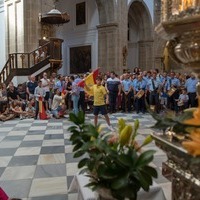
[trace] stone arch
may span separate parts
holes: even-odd
[[[147,16],[148,20],[150,20],[149,24],[150,22],[151,26],[153,24],[152,21],[153,21],[148,7],[144,1],[138,0],[131,0],[130,2],[129,0],[128,7],[129,12],[130,10],[130,9],[132,6],[138,3],[142,3],[140,5],[142,6],[144,10],[143,10],[148,17]],[[134,2],[135,4],[133,4]]]
[[[128,67],[131,68],[138,66],[144,70],[153,67],[153,53],[152,55],[153,49],[153,26],[151,16],[149,11],[146,5],[143,1],[133,1],[129,6],[128,16],[129,30],[129,35],[130,37],[128,43],[129,48],[128,63]]]
[[[116,0],[96,0],[96,2],[99,14],[99,20],[100,24],[104,24],[114,22],[116,19],[116,11],[115,13],[116,7]]]

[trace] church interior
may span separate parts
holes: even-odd
[[[108,199],[159,200],[199,200],[200,176],[199,172],[200,140],[200,57],[200,0],[66,0],[0,0],[0,40],[1,44],[0,55],[0,200],[16,199],[31,200],[85,200]],[[84,186],[91,180],[80,175],[78,166],[83,157],[74,157],[74,147],[71,136],[72,121],[69,114],[74,111],[76,100],[65,100],[66,112],[62,117],[55,117],[46,100],[40,104],[35,91],[33,91],[35,109],[39,110],[39,115],[31,117],[21,117],[21,110],[17,117],[7,120],[2,118],[5,101],[3,97],[4,89],[9,92],[10,87],[25,85],[32,81],[32,77],[37,80],[38,88],[47,75],[53,83],[52,90],[59,89],[61,100],[67,99],[68,91],[73,97],[73,82],[69,91],[63,89],[62,81],[70,82],[74,76],[82,79],[85,74],[90,77],[97,68],[106,78],[101,82],[110,101],[104,100],[109,112],[105,114],[102,109],[98,119],[103,135],[118,130],[119,120],[123,119],[129,124],[133,124],[139,119],[138,135],[135,135],[137,145],[141,146],[141,154],[147,151],[154,151],[154,157],[145,158],[150,163],[147,167],[154,178],[149,180],[149,175],[140,173],[134,180],[138,179],[142,186],[134,198],[127,198],[126,194],[120,198],[116,197],[114,192],[112,197],[103,198],[100,194],[108,191],[95,192]],[[86,123],[94,123],[97,115],[90,110],[90,105],[87,101],[87,105],[82,102],[82,106],[86,105],[85,116]],[[114,74],[118,84],[115,99],[111,102],[112,91],[108,88],[110,78]],[[129,99],[126,77],[139,80],[139,87],[137,81],[130,86],[132,94]],[[44,119],[40,116],[41,108],[45,107],[45,112],[50,115]],[[182,96],[187,94],[188,99],[185,105],[185,99],[179,104]],[[118,155],[128,167],[128,159]],[[113,101],[115,108],[120,110],[109,110]],[[152,182],[148,192],[144,191],[148,186],[148,182]],[[123,185],[125,181],[121,180],[115,186]],[[8,97],[6,103],[12,107]],[[128,144],[118,148],[129,148]],[[151,97],[155,98],[152,106]],[[150,136],[152,142],[146,141]],[[93,134],[89,142],[93,142]],[[52,106],[55,93],[51,100]],[[112,173],[107,175],[111,179]],[[79,94],[85,91],[80,89]],[[53,78],[53,74],[59,75]],[[117,107],[119,102],[123,103]]]

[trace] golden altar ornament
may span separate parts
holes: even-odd
[[[185,10],[190,7],[195,6],[195,0],[182,0],[179,6],[179,11],[181,11]]]
[[[198,0],[180,0],[178,5],[173,3],[176,1],[168,0],[163,0],[162,13],[162,22],[157,26],[155,30],[159,36],[168,41],[167,46],[170,56],[175,62],[180,63],[185,65],[185,67],[189,68],[195,73],[196,77],[200,80],[200,1]],[[200,103],[193,115],[193,119],[189,120],[184,123],[194,125],[200,125]],[[199,81],[197,85],[198,102],[200,102],[200,81]],[[174,14],[172,10],[179,10],[179,12]],[[178,6],[177,8],[173,6]]]
[[[195,200],[200,199],[199,188],[200,190],[200,167],[199,169],[200,158],[195,156],[200,156],[200,130],[199,132],[200,124],[200,0],[162,0],[161,15],[161,23],[157,26],[155,30],[159,36],[167,41],[167,47],[169,52],[169,56],[177,63],[183,64],[185,68],[191,69],[199,80],[197,87],[198,108],[190,109],[184,113],[190,112],[191,114],[189,118],[185,119],[179,123],[177,123],[179,127],[190,127],[188,136],[184,138],[182,143],[175,141],[168,135],[159,136],[155,134],[153,136],[157,145],[166,152],[168,159],[163,165],[163,174],[172,181],[172,200]],[[194,163],[194,157],[198,162]],[[176,124],[176,119],[174,121]]]
[[[189,153],[195,156],[199,156],[200,154],[200,144],[199,146],[200,142],[200,128],[198,129],[199,128],[195,128],[190,134],[191,141],[186,141],[182,142],[182,145],[186,148]]]

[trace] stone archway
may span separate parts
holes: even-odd
[[[143,70],[146,70],[153,67],[153,56],[154,58],[153,51],[153,29],[152,20],[149,11],[144,2],[140,1],[135,1],[130,5],[128,13],[129,35],[128,46],[128,68],[139,67]]]
[[[116,11],[115,13],[116,5],[115,7],[116,1],[114,0],[96,0],[97,6],[99,13],[99,20],[100,24],[105,24],[113,22],[117,19],[115,19],[116,17],[115,15]]]

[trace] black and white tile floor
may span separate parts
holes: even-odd
[[[21,198],[27,200],[74,200],[77,198],[77,194],[73,193],[68,193],[68,189],[74,175],[78,171],[77,166],[77,159],[73,159],[72,146],[69,141],[70,134],[67,130],[71,124],[66,118],[57,120],[56,119],[44,120],[25,119],[21,120],[17,119],[5,122],[0,122],[0,187],[2,187],[10,197]],[[134,122],[134,119],[140,119],[140,125],[139,134],[137,138],[138,142],[143,141],[146,135],[147,135],[154,131],[150,128],[155,122],[149,114],[140,115],[131,113],[127,114],[123,113],[118,113],[110,115],[111,124],[115,127],[119,118],[123,118],[128,122]],[[156,151],[155,158],[152,165],[157,168],[159,176],[155,181],[162,187],[168,200],[170,199],[171,190],[170,189],[170,182],[161,175],[161,169],[162,161],[166,160],[165,153],[156,147],[154,143],[150,143],[145,149],[155,149]],[[106,132],[107,128],[104,119],[100,117],[99,121]],[[93,122],[93,114],[86,114],[86,120]]]

